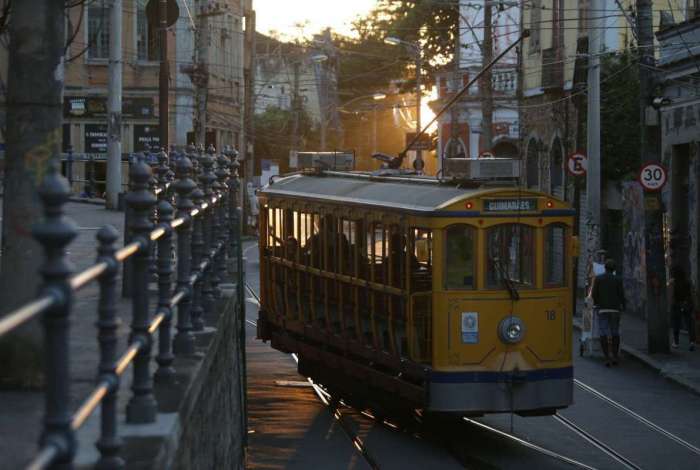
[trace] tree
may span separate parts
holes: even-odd
[[[292,124],[294,117],[293,112],[274,106],[269,106],[265,112],[254,117],[256,131],[254,145],[254,152],[258,159],[267,159],[276,160],[280,166],[280,173],[287,172],[291,145]],[[320,140],[318,130],[314,126],[312,120],[306,111],[302,110],[299,119],[299,133],[301,149],[318,149]]]
[[[41,206],[36,191],[53,158],[60,153],[62,115],[63,61],[65,38],[64,1],[24,0],[13,3],[9,25],[9,48],[6,138],[7,149],[5,163],[2,232],[2,268],[0,274],[0,302],[3,314],[26,302],[36,295],[40,278],[38,273],[43,254],[31,235],[31,228],[41,217]],[[33,322],[11,337],[3,339],[0,350],[0,361],[11,367],[3,367],[0,382],[11,385],[26,385],[35,383],[41,369],[40,352],[41,331],[38,322]]]
[[[362,25],[365,32],[377,35],[392,36],[408,41],[420,43],[428,74],[437,67],[451,59],[454,55],[455,37],[459,20],[459,2],[455,0],[380,0],[377,8],[368,15]]]
[[[640,120],[639,101],[640,85],[637,61],[633,52],[627,51],[622,54],[607,56],[602,60],[601,95],[601,140],[602,170],[603,179],[619,181],[633,177],[636,173],[640,165],[639,118]]]

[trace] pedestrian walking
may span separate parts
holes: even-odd
[[[594,279],[592,295],[594,306],[598,312],[599,333],[601,348],[605,358],[605,367],[618,364],[620,341],[620,335],[619,331],[621,312],[625,310],[626,305],[622,281],[615,273],[616,266],[614,260],[608,258],[605,262],[605,272]]]
[[[695,348],[696,335],[693,303],[692,298],[692,287],[683,268],[677,267],[673,269],[673,275],[669,283],[673,300],[672,309],[673,342],[672,347],[679,348],[679,335],[682,321],[687,326],[689,339],[689,350],[693,351]]]

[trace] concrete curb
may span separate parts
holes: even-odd
[[[685,388],[695,394],[700,396],[700,384],[692,382],[682,375],[670,370],[660,361],[654,358],[650,355],[633,347],[621,342],[620,349],[627,355],[641,363],[657,371],[663,377]],[[582,331],[581,320],[574,318],[573,323],[574,328],[580,331]]]
[[[90,198],[70,197],[68,202],[80,203],[84,204],[99,205],[104,206],[105,204],[105,200],[103,199]]]

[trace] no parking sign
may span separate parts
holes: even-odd
[[[587,171],[587,156],[581,152],[576,152],[568,157],[566,165],[566,169],[568,173],[574,176],[584,176]]]

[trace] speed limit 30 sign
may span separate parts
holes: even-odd
[[[652,192],[661,190],[665,185],[668,178],[666,169],[663,165],[656,163],[646,163],[641,169],[638,179],[644,190]]]

